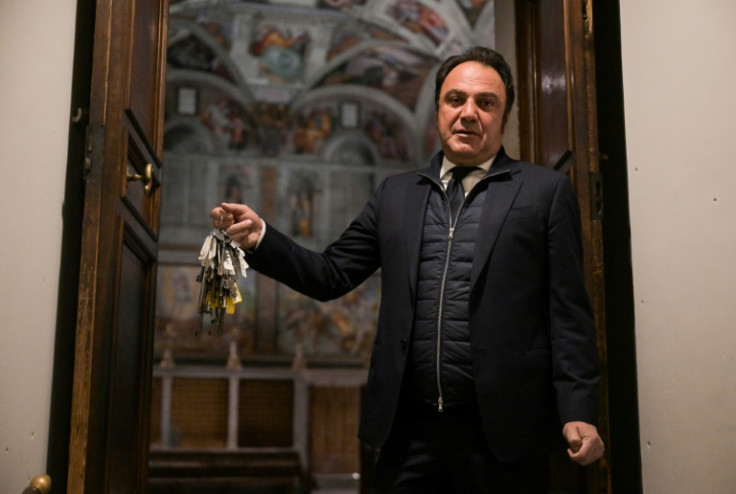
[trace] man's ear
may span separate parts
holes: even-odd
[[[502,120],[501,134],[505,133],[507,123],[508,123],[510,113],[510,109],[509,111],[505,111]]]

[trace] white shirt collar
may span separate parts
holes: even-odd
[[[445,156],[443,156],[443,161],[442,166],[440,172],[440,179],[445,179],[449,180],[449,177],[445,177],[453,167],[458,166],[453,163]],[[491,166],[495,157],[495,155],[488,160],[478,165],[477,166],[483,170],[483,174],[487,173]],[[480,172],[472,172],[475,174]]]

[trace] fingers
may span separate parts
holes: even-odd
[[[213,226],[216,228],[220,228],[225,229],[234,224],[248,218],[253,219],[258,218],[254,211],[249,208],[248,206],[241,204],[222,203],[221,205],[212,209],[209,214],[213,221]]]
[[[598,437],[589,441],[584,441],[583,445],[577,453],[573,453],[570,449],[568,453],[572,461],[584,466],[588,465],[596,461],[602,457],[604,452],[604,448],[602,440]]]
[[[226,228],[226,232],[231,238],[236,239],[247,237],[254,234],[259,236],[261,227],[261,222],[255,218],[247,217],[233,224]]]
[[[568,447],[568,452],[573,454],[576,453],[580,452],[581,448],[583,447],[583,443],[582,439],[578,438],[573,438],[568,441],[569,449]]]
[[[254,247],[257,243],[263,227],[263,222],[259,216],[251,209],[247,206],[242,204],[222,203],[220,206],[213,208],[210,212],[214,227],[223,229],[227,234],[243,248],[248,250]]]
[[[573,422],[565,424],[563,431],[563,435],[569,444],[568,454],[571,460],[581,465],[587,465],[597,460],[603,455],[605,448],[602,440],[598,434],[597,430],[593,425],[582,422]]]
[[[218,228],[224,229],[233,224],[234,220],[234,216],[232,214],[221,207],[216,207],[211,210],[209,215],[213,220],[213,227]]]

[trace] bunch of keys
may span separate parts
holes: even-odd
[[[197,338],[201,335],[202,321],[205,313],[210,315],[212,324],[217,323],[217,335],[222,336],[225,313],[230,314],[234,313],[236,304],[243,301],[236,283],[238,275],[245,277],[247,265],[243,252],[222,229],[214,229],[207,237],[203,244],[198,258],[201,265],[200,273],[197,277],[197,281],[201,284],[199,299],[200,326],[196,334]]]

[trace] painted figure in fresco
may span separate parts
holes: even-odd
[[[302,189],[294,191],[290,200],[291,214],[291,234],[296,237],[307,239],[312,237],[312,198],[307,190]]]
[[[364,50],[352,57],[325,76],[320,82],[321,86],[352,84],[363,85],[380,89],[396,99],[409,108],[414,108],[417,103],[421,85],[434,69],[436,62],[433,58],[411,52],[401,48],[383,46]]]
[[[396,19],[398,23],[402,25],[407,29],[415,33],[424,35],[437,45],[446,39],[449,31],[447,26],[442,18],[437,12],[414,0],[397,0],[389,9],[390,15]]]
[[[224,97],[220,97],[215,101],[208,105],[202,116],[203,123],[224,143],[229,143],[230,135],[230,127],[231,123],[229,117],[229,100]]]
[[[597,430],[600,376],[593,315],[585,288],[578,201],[569,178],[553,170],[512,159],[505,154],[501,141],[515,96],[511,70],[499,52],[477,46],[442,62],[435,77],[435,118],[442,149],[424,169],[396,174],[384,180],[361,212],[335,242],[320,253],[302,247],[243,204],[222,204],[209,212],[216,227],[221,227],[246,250],[251,268],[317,300],[332,300],[351,291],[380,269],[381,282],[379,318],[362,405],[359,437],[380,450],[371,487],[373,493],[472,494],[547,493],[548,453],[566,448],[571,460],[584,466],[602,457],[604,447]]]
[[[238,150],[245,149],[248,144],[248,140],[247,125],[240,112],[232,108],[228,115],[230,134],[230,138],[229,145],[230,149]]]
[[[234,150],[240,150],[244,149],[249,145],[254,126],[250,114],[243,111],[239,105],[231,100],[227,97],[221,96],[206,106],[204,111],[201,116],[202,123],[211,130],[216,140],[222,147]]]
[[[338,351],[343,354],[363,357],[368,355],[375,320],[374,316],[377,302],[376,294],[372,292],[367,283],[357,288],[339,299],[326,302],[318,302],[302,297],[294,292],[284,294],[280,297],[283,304],[281,308],[284,326],[288,331],[283,334],[279,344],[282,350],[306,353],[323,354]]]
[[[212,70],[216,62],[216,56],[213,51],[194,36],[189,36],[184,39],[179,41],[168,49],[167,56],[167,62],[176,68],[184,68],[208,72]]]
[[[291,115],[289,107],[283,104],[270,104],[262,102],[257,105],[256,114],[258,134],[261,150],[265,156],[277,156],[283,144],[291,124]]]
[[[308,112],[299,116],[293,137],[293,143],[295,152],[299,154],[314,154],[319,150],[320,146],[330,135],[333,129],[333,115],[329,110],[323,109],[313,109]]]
[[[303,60],[306,49],[310,41],[310,35],[306,32],[294,36],[289,32],[284,33],[274,25],[268,25],[263,27],[261,35],[251,43],[250,50],[251,54],[258,57],[266,72],[287,81],[294,81],[300,77],[303,69]]]
[[[386,159],[406,159],[408,154],[407,147],[400,124],[395,119],[383,112],[372,111],[368,116],[363,128],[366,133],[377,146],[382,157]]]

